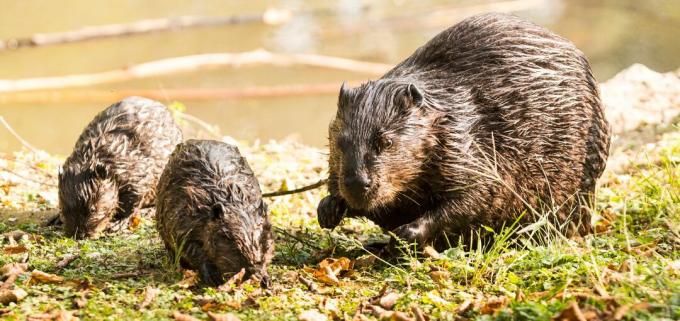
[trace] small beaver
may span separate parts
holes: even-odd
[[[236,273],[245,268],[247,277],[253,276],[259,278],[263,287],[268,286],[269,280],[266,268],[273,255],[273,237],[265,203],[263,202],[258,182],[247,162],[236,147],[222,142],[206,140],[189,140],[176,147],[159,181],[156,208],[157,229],[172,257],[179,255],[183,267],[198,270],[203,281],[210,285],[220,285],[223,281],[223,275],[227,273]]]
[[[596,181],[604,170],[609,148],[609,125],[605,119],[596,83],[586,58],[572,43],[539,26],[514,16],[501,14],[484,14],[469,18],[440,33],[379,79],[351,89],[343,84],[340,91],[337,113],[329,127],[329,195],[318,204],[318,221],[323,228],[334,228],[345,215],[366,217],[404,240],[424,245],[434,242],[443,234],[466,237],[473,228],[484,225],[496,228],[513,223],[523,212],[521,223],[533,222],[544,214],[568,235],[590,232],[589,210]]]
[[[144,207],[152,206],[155,198],[155,187],[170,154],[176,145],[182,141],[182,132],[173,119],[171,112],[161,103],[141,97],[129,97],[103,110],[87,125],[77,141],[73,152],[66,160],[59,173],[58,186],[59,191],[60,217],[67,235],[79,238],[95,236],[110,227],[109,223],[122,223],[134,212]]]

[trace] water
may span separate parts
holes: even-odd
[[[241,1],[187,1],[173,0],[137,1],[116,1],[115,5],[103,6],[98,2],[81,0],[29,1],[0,0],[0,38],[28,36],[34,33],[72,30],[84,26],[128,22],[143,19],[190,15],[216,16],[261,12],[269,7],[310,10],[323,9],[316,14],[297,14],[286,24],[275,26],[259,24],[205,28],[118,38],[112,38],[72,44],[0,52],[0,79],[15,79],[97,72],[120,68],[131,64],[184,55],[220,52],[240,52],[263,48],[274,52],[313,53],[394,64],[408,56],[419,46],[448,26],[477,11],[489,11],[477,1],[335,1],[285,0],[270,2],[257,0]],[[524,7],[515,13],[547,27],[572,40],[589,58],[598,79],[605,80],[632,63],[640,62],[658,71],[676,70],[680,65],[680,0],[641,1],[633,0],[527,0],[523,1],[503,1],[502,6]],[[219,126],[223,133],[242,140],[277,139],[293,136],[307,144],[325,146],[327,125],[334,112],[336,96],[331,94],[279,98],[196,101],[184,101],[189,113]],[[340,83],[344,80],[362,81],[376,76],[320,68],[259,66],[235,69],[222,69],[95,86],[102,90],[192,88],[236,88],[302,84]],[[0,101],[0,112],[21,136],[38,148],[54,153],[68,154],[84,125],[108,103],[90,101],[70,102],[4,102]],[[0,151],[13,151],[22,147],[6,130],[0,127]],[[462,7],[443,16],[430,15],[454,7]]]

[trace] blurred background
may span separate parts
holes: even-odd
[[[379,77],[380,73],[343,70],[305,64],[280,65],[265,63],[236,67],[205,68],[151,77],[123,79],[90,86],[73,86],[26,91],[1,88],[15,80],[28,80],[40,84],[43,80],[37,78],[92,74],[125,69],[138,64],[168,58],[209,53],[242,53],[260,49],[279,54],[312,54],[391,65],[398,63],[437,33],[470,15],[493,11],[513,13],[547,27],[572,41],[588,56],[597,79],[603,82],[633,63],[642,63],[657,71],[664,72],[680,68],[680,0],[504,0],[472,1],[339,0],[335,1],[291,0],[269,1],[214,0],[196,1],[162,0],[147,1],[23,0],[0,0],[0,115],[24,138],[37,148],[63,155],[69,153],[82,129],[97,112],[114,102],[120,95],[146,93],[168,105],[179,100],[186,108],[186,112],[217,126],[223,134],[249,141],[293,137],[306,144],[322,147],[326,144],[327,125],[335,110],[337,90],[344,79],[355,83]],[[164,30],[37,46],[27,40],[38,41],[43,33],[57,33],[113,24],[117,26],[153,19],[174,19],[191,15],[198,20],[223,17],[221,23],[198,27],[177,26]],[[0,153],[18,150],[22,145],[4,128],[0,128]]]

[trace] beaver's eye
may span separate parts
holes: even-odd
[[[382,136],[378,140],[377,148],[379,151],[383,151],[387,149],[392,146],[392,141],[390,138]]]

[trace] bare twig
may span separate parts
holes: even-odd
[[[26,38],[11,38],[0,41],[0,51],[4,50],[72,43],[98,39],[127,36],[169,31],[174,31],[191,28],[210,27],[251,23],[264,23],[273,25],[283,23],[290,19],[292,15],[291,11],[280,9],[270,9],[262,13],[227,16],[216,16],[212,17],[198,16],[186,16],[141,20],[128,23],[93,26],[84,27],[80,29],[62,32],[38,33]]]
[[[313,184],[309,185],[296,189],[285,191],[281,191],[265,193],[262,194],[263,197],[274,197],[300,193],[321,187],[327,183],[327,179],[322,179],[317,182]]]
[[[33,146],[20,136],[14,130],[6,121],[4,117],[0,116],[0,122],[21,144],[33,152],[33,153],[37,153],[38,151],[37,149],[33,147]]]
[[[56,264],[56,267],[58,271],[63,269],[65,268],[73,262],[80,257],[80,253],[75,253],[67,255]]]
[[[331,83],[309,84],[293,84],[269,86],[258,86],[239,88],[178,88],[156,89],[132,89],[112,90],[90,89],[65,91],[61,90],[53,90],[22,92],[14,92],[0,93],[0,103],[26,104],[47,103],[109,103],[113,101],[117,101],[130,96],[141,96],[162,101],[203,101],[227,99],[231,100],[252,99],[261,99],[300,96],[307,96],[337,94],[340,87],[340,81]],[[361,81],[349,81],[350,85],[359,85]]]
[[[389,70],[391,66],[385,64],[359,61],[350,59],[312,54],[296,54],[274,53],[261,49],[238,53],[218,53],[194,55],[163,59],[134,65],[120,69],[88,74],[77,74],[64,76],[10,80],[0,80],[0,92],[12,92],[32,90],[59,89],[90,86],[107,83],[112,83],[202,70],[229,67],[240,67],[264,64],[283,66],[299,65],[335,69],[379,75]]]
[[[20,178],[29,181],[50,187],[58,187],[57,185],[52,183],[40,181],[29,177],[24,176],[6,168],[0,168],[0,171],[4,171]]]
[[[6,161],[11,162],[29,167],[37,171],[39,171],[43,173],[47,176],[51,178],[54,178],[54,174],[51,172],[45,169],[39,167],[35,165],[22,161],[11,158],[4,155],[0,155],[0,159],[2,159]]]

